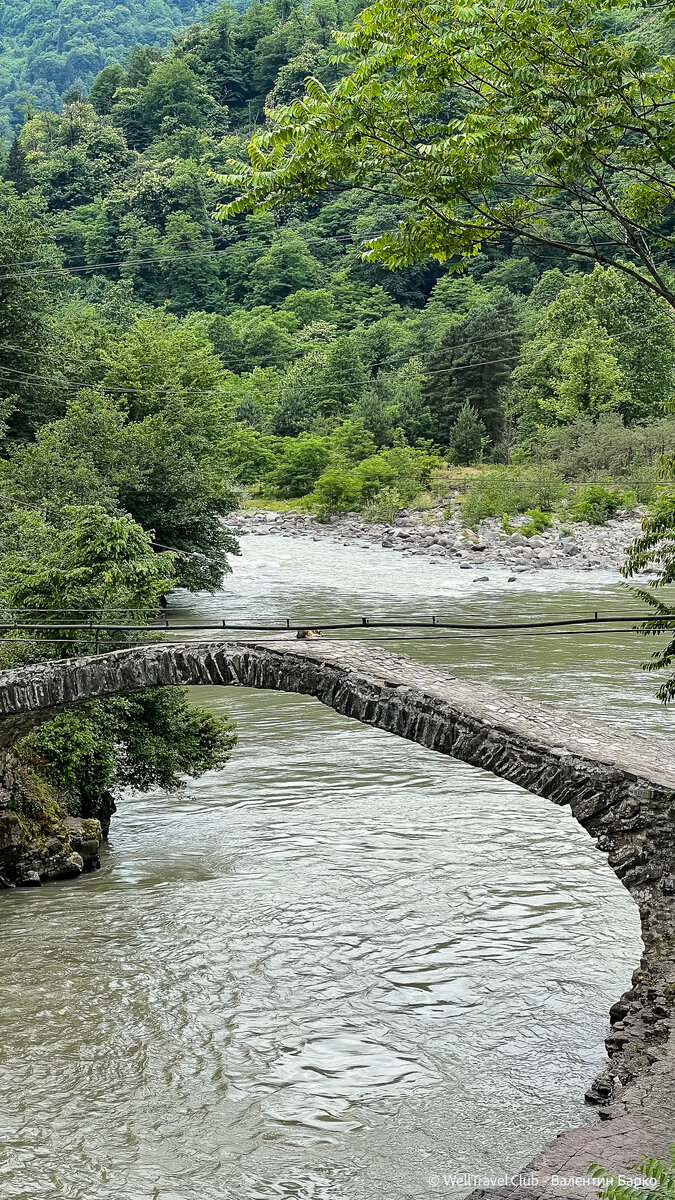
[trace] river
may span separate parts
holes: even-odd
[[[340,717],[311,698],[199,687],[194,701],[236,715],[240,737],[231,764],[172,795],[126,796],[119,806],[101,871],[80,880],[0,896],[0,1194],[5,1200],[254,1200],[389,1200],[466,1194],[444,1175],[514,1172],[555,1132],[595,1118],[582,1093],[603,1064],[608,1007],[628,985],[641,951],[637,911],[600,854],[566,811],[473,768]],[[611,576],[547,572],[475,584],[453,566],[367,549],[273,536],[243,538],[243,554],[217,597],[177,595],[173,611],[188,620],[343,619],[348,615],[505,620],[632,607],[625,591]],[[652,698],[655,682],[637,666],[648,646],[631,633],[592,636],[389,642],[390,647],[616,723],[663,732],[673,720]]]

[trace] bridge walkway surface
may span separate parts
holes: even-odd
[[[548,705],[457,676],[445,668],[429,666],[364,642],[280,637],[260,639],[193,640],[127,648],[91,658],[51,661],[0,673],[0,750],[11,755],[11,747],[36,725],[72,705],[156,686],[203,685],[241,686],[309,694],[344,715],[479,767],[569,808],[600,849],[639,907],[645,951],[631,988],[611,1009],[607,1068],[589,1088],[589,1123],[556,1138],[522,1171],[523,1183],[478,1189],[473,1196],[537,1198],[547,1196],[587,1197],[597,1190],[588,1179],[589,1162],[598,1161],[611,1172],[623,1172],[640,1157],[664,1157],[675,1138],[675,748],[667,739],[620,730],[609,724],[583,719]]]

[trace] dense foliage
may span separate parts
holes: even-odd
[[[75,815],[101,818],[105,823],[114,809],[114,797],[119,788],[130,786],[143,792],[155,787],[175,789],[181,786],[185,775],[195,776],[226,763],[235,739],[230,721],[187,705],[185,693],[179,689],[148,689],[142,693],[105,702],[96,701],[62,714],[33,732],[20,745],[22,760],[37,768],[55,788],[69,797],[69,809]]]
[[[111,4],[101,0],[89,0],[85,6],[69,0],[41,0],[31,3],[20,0],[3,0],[0,10],[0,134],[22,122],[25,113],[45,107],[56,109],[62,96],[71,88],[86,90],[98,72],[107,65],[119,62],[129,48],[137,44],[165,45],[175,30],[201,14],[205,6],[197,0],[127,0],[124,5]]]
[[[583,482],[573,501],[584,520],[606,519],[629,492],[647,498],[658,454],[675,450],[672,419],[663,414],[674,389],[675,337],[669,306],[670,181],[663,165],[672,134],[658,105],[670,85],[671,57],[657,71],[654,49],[668,50],[666,28],[609,5],[600,32],[576,1],[564,7],[505,1],[458,10],[458,29],[445,29],[446,9],[378,1],[333,56],[332,29],[351,30],[360,4],[313,0],[304,5],[257,0],[242,12],[227,4],[167,42],[162,21],[183,25],[200,12],[190,4],[129,5],[112,29],[110,9],[57,6],[58,38],[46,0],[40,15],[3,11],[3,61],[15,63],[12,87],[42,80],[17,137],[8,138],[0,185],[0,500],[5,518],[0,543],[0,604],[7,613],[47,609],[44,631],[3,639],[2,662],[102,650],[125,641],[105,628],[121,609],[144,621],[175,584],[215,590],[237,546],[223,523],[245,489],[328,514],[356,509],[387,520],[439,480],[444,463],[491,465],[467,498],[467,518],[525,508],[536,531],[573,477]],[[32,759],[88,813],[114,786],[163,784],[225,761],[231,742],[230,726],[194,715],[183,698],[164,693],[140,702],[92,706],[41,730],[31,742]],[[476,42],[488,13],[503,54],[504,22],[514,13],[515,67],[506,97],[466,82],[478,65]],[[601,138],[592,105],[600,106],[608,174],[619,172],[626,185],[611,191],[612,215],[582,192],[589,164],[568,145],[576,127],[592,157]],[[657,108],[640,114],[650,127],[624,147],[623,65],[649,81]],[[408,54],[421,15],[434,18],[433,37],[471,36],[452,71],[423,30]],[[575,20],[592,89],[584,95],[579,72],[562,82]],[[557,36],[557,67],[533,90],[530,75],[547,33]],[[73,632],[53,629],[63,608],[90,613],[91,628]],[[467,189],[485,187],[486,212],[469,236]],[[364,121],[391,119],[395,146],[370,141]],[[400,133],[408,116],[421,139],[402,168]],[[575,93],[562,118],[553,101],[563,85]],[[77,56],[86,37],[94,37],[99,57]],[[381,59],[380,28],[390,37],[389,66]],[[416,96],[403,117],[402,98],[412,79]],[[496,191],[495,161],[502,158],[507,170]],[[442,212],[421,204],[421,195],[443,203]],[[529,191],[532,170],[544,181]],[[638,217],[645,239],[633,241]]]
[[[96,653],[120,648],[135,635],[113,627],[142,624],[154,617],[161,599],[175,581],[173,552],[154,552],[150,536],[127,513],[106,510],[99,504],[57,506],[52,496],[51,521],[37,508],[7,502],[0,534],[0,610],[7,619],[17,615],[24,624],[36,623],[39,627],[7,633],[0,644],[0,660],[4,666],[36,658]],[[226,762],[234,740],[231,722],[190,707],[185,691],[159,688],[133,697],[89,704],[63,714],[37,730],[19,746],[22,758],[65,795],[71,812],[84,816],[97,816],[106,822],[114,808],[114,794],[121,786],[178,788],[184,775],[196,775]]]
[[[236,177],[242,194],[223,208],[224,214],[268,207],[324,192],[327,187],[378,193],[402,208],[397,229],[380,231],[369,241],[368,258],[395,266],[408,265],[426,256],[467,264],[490,240],[508,238],[537,252],[543,248],[614,267],[652,293],[674,301],[667,260],[673,244],[671,215],[675,193],[672,108],[674,100],[673,60],[640,36],[639,19],[628,38],[612,26],[627,16],[626,0],[605,0],[601,6],[582,0],[469,0],[459,5],[440,0],[377,0],[360,15],[353,30],[339,33],[340,59],[350,72],[329,90],[318,79],[309,80],[305,97],[275,111],[270,127],[252,141],[251,166]],[[672,2],[666,0],[664,17],[673,16]]]
[[[638,587],[634,589],[636,596],[652,609],[653,620],[645,624],[642,631],[646,636],[661,639],[651,658],[644,666],[650,671],[662,671],[675,665],[675,610],[668,591],[675,585],[675,491],[672,486],[675,481],[675,453],[664,454],[660,462],[661,473],[672,485],[660,495],[643,523],[641,536],[635,541],[623,570],[625,576],[632,578],[647,566],[657,573],[652,582],[652,588]],[[675,700],[675,672],[671,672],[660,686],[656,694],[665,704]],[[675,401],[669,406],[675,408]]]
[[[43,458],[53,462],[55,445],[70,435],[77,387],[90,389],[82,404],[103,424],[124,426],[117,477],[105,479],[122,505],[164,544],[205,555],[181,566],[183,582],[213,586],[228,546],[219,544],[219,519],[234,500],[224,479],[287,497],[313,493],[321,472],[311,469],[300,491],[284,483],[291,440],[312,435],[315,453],[339,473],[340,448],[316,449],[343,425],[363,424],[376,454],[398,445],[438,452],[460,464],[530,452],[540,430],[613,414],[628,428],[658,420],[672,389],[675,337],[667,304],[616,257],[615,265],[572,260],[562,242],[543,261],[533,245],[517,245],[511,236],[474,245],[462,275],[434,260],[411,261],[390,272],[362,249],[374,235],[415,224],[413,182],[410,196],[364,185],[323,189],[293,173],[301,151],[284,151],[289,129],[257,135],[252,142],[254,194],[239,199],[250,133],[265,104],[286,103],[301,95],[308,70],[336,98],[355,86],[343,77],[347,65],[331,59],[331,29],[351,25],[354,15],[328,0],[311,0],[305,9],[258,2],[241,15],[227,4],[164,51],[135,48],[125,65],[109,65],[94,79],[89,99],[68,97],[62,112],[32,115],[7,153],[4,262],[17,264],[0,282],[7,290],[3,362],[4,391],[21,399],[10,417],[10,436],[23,442],[37,431]],[[211,219],[225,189],[231,196],[229,222],[220,227]],[[290,200],[273,213],[244,214],[248,202],[260,206]],[[274,191],[264,192],[273,155],[280,156]],[[364,26],[392,15],[377,7],[358,18]],[[468,104],[465,87],[458,85],[454,121]],[[355,504],[372,503],[372,489],[352,489]],[[311,98],[292,109],[301,115],[325,101]],[[339,170],[338,139],[328,138]],[[311,453],[306,441],[296,449],[300,458]],[[365,33],[348,44],[373,44]],[[616,30],[607,44],[624,45]]]

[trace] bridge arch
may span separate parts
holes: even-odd
[[[419,743],[492,772],[557,803],[570,803],[581,822],[628,794],[639,795],[646,789],[666,796],[675,790],[675,753],[666,742],[570,716],[560,710],[453,675],[449,670],[420,664],[407,657],[355,642],[274,639],[254,641],[231,640],[174,642],[126,649],[87,658],[51,661],[0,673],[0,750],[7,749],[36,726],[62,710],[87,701],[125,694],[149,687],[204,684],[248,687],[310,694],[342,714]]]
[[[641,918],[646,951],[631,990],[613,1007],[614,1028],[606,1042],[612,1065],[590,1092],[612,1124],[586,1126],[553,1141],[531,1165],[541,1173],[585,1175],[590,1160],[602,1161],[608,1168],[623,1169],[640,1155],[662,1156],[675,1136],[675,947],[675,751],[665,740],[620,731],[602,723],[578,719],[552,707],[457,677],[446,669],[427,666],[363,643],[276,638],[256,641],[231,640],[174,642],[126,649],[94,657],[43,663],[0,673],[0,752],[7,752],[34,727],[69,707],[150,687],[199,684],[249,687],[309,694],[344,715],[478,766],[569,809],[607,855],[610,866],[635,899]],[[541,1194],[549,1198],[557,1190],[547,1184]]]

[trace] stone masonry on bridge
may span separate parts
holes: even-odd
[[[603,1118],[550,1142],[531,1166],[539,1182],[517,1192],[523,1197],[591,1195],[594,1188],[554,1184],[550,1176],[584,1176],[592,1159],[616,1171],[643,1155],[663,1156],[675,1138],[675,1003],[675,751],[664,739],[624,733],[607,725],[578,719],[557,709],[454,676],[446,669],[427,666],[361,642],[272,638],[265,640],[189,641],[127,649],[93,658],[50,662],[0,673],[0,749],[11,764],[11,747],[39,723],[76,704],[156,686],[202,684],[250,687],[310,694],[338,712],[489,771],[555,803],[568,806],[608,858],[609,864],[637,902],[646,950],[631,989],[611,1010],[612,1030],[606,1042],[610,1065],[587,1093]]]

